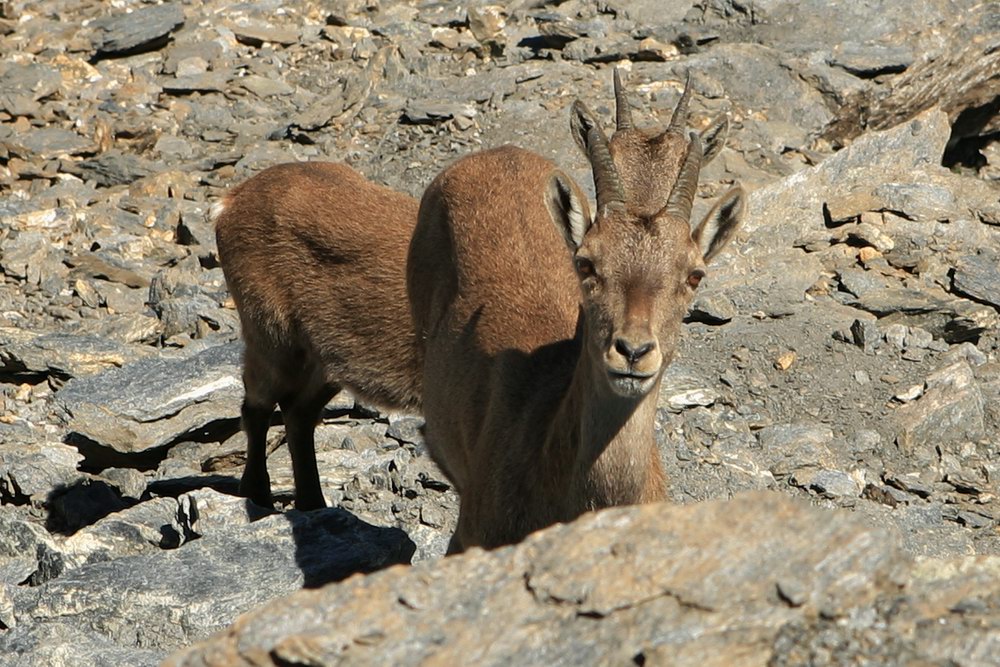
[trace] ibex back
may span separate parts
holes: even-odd
[[[408,259],[407,287],[424,365],[423,400],[428,448],[460,493],[460,515],[449,553],[476,545],[488,548],[520,540],[531,531],[595,508],[665,499],[665,481],[652,431],[662,371],[674,355],[682,319],[709,260],[730,240],[742,213],[742,191],[728,192],[693,232],[689,218],[703,153],[697,135],[686,139],[674,170],[661,173],[671,183],[664,207],[650,214],[629,202],[607,140],[589,112],[579,101],[573,107],[573,133],[591,161],[597,194],[597,215],[593,223],[579,188],[549,161],[518,148],[504,147],[465,157],[443,171],[424,193]]]
[[[414,339],[405,292],[405,259],[418,208],[418,200],[372,183],[346,165],[327,163],[289,163],[269,168],[231,190],[214,212],[221,265],[241,319],[245,344],[243,425],[247,438],[247,461],[240,492],[263,506],[271,503],[270,481],[266,465],[266,435],[275,405],[280,405],[294,471],[296,508],[306,510],[324,506],[314,448],[314,429],[323,408],[343,386],[360,398],[383,407],[418,410],[420,374],[415,360]]]

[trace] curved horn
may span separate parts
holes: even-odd
[[[625,199],[624,190],[617,168],[612,159],[607,137],[596,122],[589,110],[581,101],[577,100],[572,105],[571,125],[575,138],[586,153],[592,168],[595,186],[597,206],[600,212],[606,206],[615,202],[624,203]]]
[[[702,147],[700,139],[697,134],[691,132],[689,146],[674,186],[671,192],[667,203],[663,209],[663,213],[686,220],[689,220],[697,187],[702,158]]]
[[[691,79],[689,70],[686,76],[685,85],[681,96],[677,104],[666,132],[672,132],[683,135],[687,124],[688,106],[691,95]]]
[[[615,67],[613,75],[615,103],[616,105],[616,131],[627,130],[633,128],[631,111],[624,88],[622,83],[619,69]]]

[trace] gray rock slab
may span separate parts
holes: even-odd
[[[897,440],[900,447],[910,451],[921,448],[937,448],[943,443],[973,441],[985,436],[983,398],[972,370],[966,362],[960,361],[928,375],[925,393],[918,399],[900,407],[894,415],[899,434]]]
[[[664,372],[659,395],[658,404],[673,412],[678,412],[698,406],[708,406],[714,404],[719,396],[719,392],[712,382],[706,378],[695,369],[680,363],[671,363]]]
[[[774,637],[784,624],[819,612],[841,618],[852,607],[870,604],[878,594],[893,589],[894,572],[904,563],[890,535],[845,516],[822,512],[774,493],[750,493],[725,501],[683,506],[655,505],[607,510],[537,533],[518,546],[486,552],[480,550],[407,569],[394,569],[319,590],[299,593],[246,616],[215,638],[170,657],[166,666],[294,664],[308,659],[317,664],[335,664],[343,660],[414,665],[433,659],[443,663],[577,665],[642,661],[657,648],[680,658],[672,664],[705,664],[694,656],[713,656],[716,664],[765,664]],[[795,592],[792,603],[779,598],[778,589]]]
[[[355,574],[409,561],[414,546],[399,529],[374,527],[341,510],[331,510],[270,516],[252,523],[215,531],[180,548],[85,565],[41,586],[17,589],[14,593],[16,621],[30,636],[31,628],[53,620],[96,631],[119,648],[159,650],[178,648],[226,627],[240,614],[264,604],[276,596],[292,592],[303,586],[317,586]]]
[[[966,256],[960,259],[956,265],[953,280],[953,289],[958,293],[972,297],[979,301],[983,301],[1000,309],[1000,253],[989,250],[985,250],[979,254]]]
[[[804,422],[793,424],[778,424],[760,429],[756,434],[762,450],[761,454],[767,466],[776,477],[780,478],[802,468],[814,468],[830,466],[834,461],[830,448],[834,435],[829,426]]]
[[[2,143],[13,153],[25,159],[39,158],[45,160],[64,155],[73,155],[93,151],[97,148],[92,140],[86,138],[71,130],[55,127],[48,127],[29,130],[18,135],[13,139]]]
[[[64,170],[86,180],[93,180],[97,185],[107,187],[118,185],[126,185],[141,178],[166,170],[162,163],[151,161],[137,155],[123,152],[117,149],[112,149],[96,157],[62,166]]]
[[[80,335],[58,332],[40,334],[20,328],[0,327],[0,372],[15,374],[27,373],[32,374],[55,375],[65,378],[91,375],[108,369],[120,367],[128,363],[150,355],[151,351],[141,347],[125,345],[103,337],[88,335]]]
[[[0,78],[0,102],[11,114],[20,109],[12,108],[12,100],[19,97],[25,100],[34,107],[34,112],[38,111],[38,105],[34,103],[51,95],[58,90],[63,80],[58,69],[47,64],[31,62],[26,64],[18,63],[12,63],[4,68]]]
[[[166,3],[168,4],[140,7],[131,12],[98,19],[90,23],[94,33],[92,40],[92,47],[97,56],[117,56],[152,48],[165,42],[166,38],[184,23],[184,13],[180,3]]]
[[[71,379],[57,394],[57,402],[65,414],[71,440],[84,442],[122,454],[140,453],[166,445],[183,435],[203,428],[214,421],[238,419],[243,394],[240,362],[241,346],[238,342],[209,348],[187,358],[175,359],[160,357],[145,359],[91,377]],[[88,455],[100,455],[89,450]]]
[[[830,64],[843,69],[855,75],[869,78],[878,74],[902,72],[914,61],[914,55],[912,49],[904,45],[848,42],[844,42],[836,47],[828,58]]]
[[[122,647],[95,630],[56,620],[28,625],[19,625],[12,629],[0,633],[0,651],[4,656],[4,664],[10,667],[36,667],[43,664],[49,667],[139,667],[154,667],[162,661],[168,651],[137,647]]]
[[[744,229],[753,233],[751,243],[772,245],[810,229],[820,228],[823,223],[822,204],[847,191],[857,190],[872,183],[884,182],[890,174],[904,174],[919,169],[928,169],[938,164],[950,134],[950,126],[946,114],[935,109],[923,113],[907,123],[886,131],[868,133],[843,150],[830,157],[814,168],[801,171],[778,182],[751,193]]]
[[[16,518],[5,508],[0,508],[0,583],[19,585],[32,578],[34,583],[42,583],[45,579],[45,573],[40,573],[40,561],[46,560],[49,554],[57,553],[54,540],[41,525]]]
[[[0,497],[6,502],[24,503],[31,499],[43,501],[54,488],[68,484],[80,478],[82,474],[77,471],[77,466],[83,458],[78,450],[71,446],[56,442],[14,442],[0,443]]]
[[[983,332],[998,326],[1000,319],[996,310],[989,306],[966,299],[953,297],[942,290],[934,288],[917,289],[893,286],[868,290],[862,293],[857,299],[849,301],[850,305],[872,313],[879,317],[881,326],[900,324],[913,328],[919,328],[948,342],[955,343],[978,338]]]

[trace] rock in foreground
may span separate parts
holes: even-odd
[[[816,618],[845,619],[899,594],[907,564],[894,535],[849,516],[821,511],[777,494],[757,492],[730,500],[685,506],[656,505],[609,510],[536,534],[520,545],[487,552],[475,549],[464,555],[410,568],[395,568],[314,591],[302,591],[245,616],[226,631],[167,660],[174,667],[214,665],[365,664],[498,664],[642,664],[654,656],[671,657],[670,664],[765,664],[774,653],[775,640],[786,626],[800,626]]]

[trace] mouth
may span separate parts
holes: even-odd
[[[625,397],[637,397],[647,394],[652,387],[655,381],[656,373],[642,373],[634,371],[621,371],[608,369],[610,383],[615,393]]]

